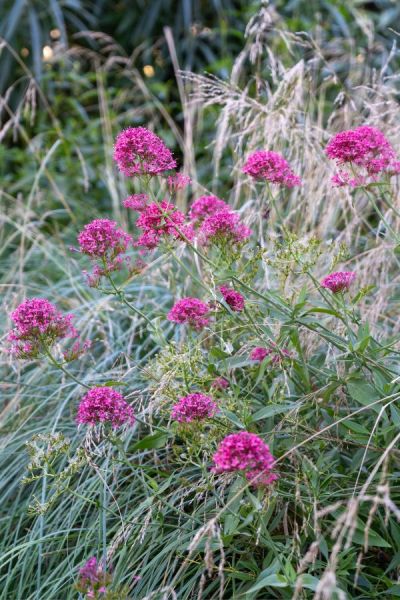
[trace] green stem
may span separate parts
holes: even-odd
[[[398,235],[389,224],[380,210],[372,193],[370,194],[367,188],[364,188],[366,193],[372,204],[375,210],[386,227],[388,231],[392,234],[396,243],[399,243],[400,240]]]
[[[60,363],[54,358],[46,344],[43,344],[44,351],[50,362],[52,364],[63,372],[70,378],[76,382],[79,385],[89,390],[91,386],[88,385],[81,381]]]
[[[109,453],[107,456],[101,496],[101,529],[102,551],[102,556],[103,570],[106,571],[107,551],[107,506],[108,502],[107,487],[107,478],[109,462]]]
[[[147,316],[139,309],[132,304],[127,300],[123,291],[117,288],[111,276],[107,274],[107,278],[109,281],[116,294],[122,302],[134,312],[143,318],[152,329],[156,330],[155,326]]]

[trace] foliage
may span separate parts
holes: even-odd
[[[398,474],[399,470],[398,231],[398,179],[382,180],[374,187],[332,188],[333,165],[323,152],[331,133],[366,123],[382,129],[398,153],[400,146],[397,93],[393,76],[398,54],[378,75],[373,68],[388,57],[377,52],[356,61],[361,40],[348,16],[361,13],[352,4],[328,3],[335,43],[292,32],[311,19],[312,3],[294,3],[286,24],[271,6],[254,17],[247,30],[246,44],[228,79],[182,73],[184,108],[178,127],[171,116],[176,114],[168,81],[144,81],[134,60],[124,61],[114,44],[95,58],[74,49],[45,69],[42,87],[33,86],[14,111],[5,132],[0,250],[5,316],[26,297],[46,296],[64,313],[72,313],[81,338],[93,340],[91,350],[67,366],[54,349],[55,360],[22,362],[2,353],[3,392],[0,591],[0,599],[75,599],[83,585],[78,572],[93,555],[105,567],[108,597],[129,598],[368,598],[397,596],[400,547]],[[164,245],[144,257],[145,268],[119,271],[90,289],[82,272],[90,267],[90,259],[77,253],[77,236],[87,222],[99,217],[114,219],[137,240],[139,232],[132,212],[121,203],[129,193],[147,192],[156,203],[169,194],[164,178],[126,180],[112,166],[113,137],[126,126],[148,126],[168,144],[193,180],[191,192],[180,190],[170,198],[185,214],[188,201],[212,191],[222,197],[254,233],[246,243],[213,246],[163,238]],[[240,473],[214,474],[213,457],[223,437],[246,430],[268,442],[279,479],[266,487],[256,487]],[[124,429],[76,427],[77,409],[88,385],[118,390],[135,411],[135,424]],[[241,171],[250,152],[264,147],[283,154],[304,186],[284,190],[249,180]],[[176,301],[189,295],[210,303],[210,322],[201,332],[169,321],[166,316]],[[170,412],[179,399],[195,392],[211,396],[221,410],[204,422],[173,422]],[[319,284],[330,271],[356,271],[356,279],[345,294],[333,294]],[[245,310],[232,310],[220,288],[225,284],[245,298]],[[249,357],[255,346],[270,350],[260,363]],[[5,351],[11,322],[2,323]],[[216,377],[229,382],[229,388],[212,387]],[[133,265],[139,248],[130,250]]]

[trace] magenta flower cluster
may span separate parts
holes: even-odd
[[[172,239],[177,239],[185,237],[189,239],[193,238],[193,231],[191,226],[185,223],[185,215],[180,211],[176,209],[174,205],[166,200],[162,200],[159,204],[155,202],[145,206],[139,211],[140,215],[136,222],[136,226],[143,231],[140,236],[133,244],[138,247],[143,247],[149,250],[156,248],[163,240]]]
[[[180,190],[185,189],[191,182],[191,178],[186,175],[179,172],[174,174],[167,177],[167,185],[168,189],[171,194]]]
[[[356,272],[334,272],[324,278],[321,282],[321,286],[328,289],[334,293],[334,294],[348,290],[354,280],[356,276]]]
[[[138,212],[145,210],[148,204],[149,199],[147,194],[141,193],[133,194],[128,197],[123,201],[123,205],[127,208],[131,209]]]
[[[280,349],[275,347],[271,348],[261,347],[255,347],[250,354],[250,359],[257,362],[262,362],[266,357],[271,356],[271,361],[274,365],[278,365],[285,358],[291,358],[291,354],[286,348]]]
[[[336,161],[339,167],[338,171],[333,178],[334,184],[338,186],[348,185],[354,187],[367,184],[372,181],[377,181],[379,174],[386,174],[390,176],[400,173],[400,161],[396,160],[395,151],[382,132],[372,126],[362,126],[357,128],[340,132],[331,139],[326,148],[326,153],[328,157]],[[343,165],[349,165],[349,170],[344,169]]]
[[[206,218],[216,213],[221,211],[230,210],[229,205],[218,197],[211,195],[206,195],[200,197],[193,202],[190,208],[189,215],[190,219],[195,223],[199,224]]]
[[[213,417],[217,413],[218,408],[215,402],[208,396],[201,393],[193,393],[180,398],[178,402],[173,406],[171,414],[172,418],[180,423],[189,423],[193,421],[201,421],[205,419]]]
[[[211,387],[218,391],[222,391],[228,388],[229,384],[228,380],[221,376],[217,376],[213,381],[211,385]]]
[[[210,309],[208,304],[197,298],[191,297],[187,297],[178,301],[169,312],[167,316],[168,320],[180,324],[187,324],[197,330],[201,330],[210,323],[206,315],[209,313]]]
[[[132,127],[122,131],[117,137],[114,148],[114,159],[122,173],[127,176],[153,176],[175,168],[176,162],[171,152],[157,135],[143,127]]]
[[[244,310],[245,304],[245,300],[243,296],[238,292],[227,286],[220,286],[220,290],[225,301],[230,307],[232,311],[236,312],[240,312]]]
[[[205,218],[201,224],[199,229],[198,238],[202,245],[219,244],[225,245],[226,243],[237,244],[243,242],[251,235],[252,231],[240,221],[240,215],[230,210],[225,209],[214,213]]]
[[[91,260],[98,261],[91,274],[87,276],[89,285],[95,287],[102,276],[107,276],[114,271],[120,270],[124,263],[128,262],[128,258],[124,254],[133,242],[132,237],[121,229],[116,222],[108,219],[95,219],[90,223],[85,225],[83,229],[78,236],[78,240],[80,251],[89,256]]]
[[[107,585],[111,580],[110,575],[106,573],[98,563],[97,558],[93,556],[87,560],[83,567],[79,568],[79,573],[78,590],[85,594],[87,599],[91,599],[95,598],[97,594],[107,594]]]
[[[214,465],[213,469],[214,473],[235,472],[240,471],[244,473],[245,477],[256,487],[270,484],[277,479],[277,475],[272,472],[275,461],[268,446],[260,437],[255,434],[244,431],[229,435],[223,439],[213,457]]]
[[[281,185],[288,188],[301,185],[301,178],[294,174],[285,158],[281,154],[271,151],[256,151],[249,156],[242,170],[245,173],[257,180],[265,180],[271,183]]]
[[[11,318],[16,327],[8,334],[8,340],[11,345],[10,352],[20,358],[33,358],[38,356],[42,352],[45,347],[51,347],[55,342],[64,338],[77,336],[77,331],[72,325],[72,314],[64,315],[51,303],[47,300],[42,298],[34,298],[26,300],[19,305],[16,310],[12,312]]]
[[[124,253],[132,241],[131,236],[118,227],[117,222],[107,219],[97,219],[84,226],[84,229],[78,234],[78,240],[81,252],[93,258],[100,258],[107,257],[110,253],[114,255]]]
[[[125,401],[122,395],[111,387],[97,387],[89,390],[82,399],[78,407],[77,422],[80,424],[94,425],[108,423],[114,428],[120,427],[125,424],[132,425],[135,420],[132,407]]]

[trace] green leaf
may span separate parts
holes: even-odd
[[[314,591],[316,591],[317,587],[319,583],[319,579],[309,574],[305,574],[303,575],[302,576],[302,587]]]
[[[226,409],[222,409],[221,412],[226,418],[234,424],[241,429],[245,429],[245,426],[236,415],[232,412]]]
[[[212,357],[217,359],[221,359],[221,360],[229,357],[230,355],[224,351],[219,348],[215,347],[211,349],[209,353]]]
[[[322,313],[331,315],[340,318],[340,314],[338,312],[331,309],[326,308],[322,307],[315,307],[315,308],[307,310],[304,314],[305,315],[315,313]]]
[[[368,532],[368,546],[383,547],[390,548],[391,544],[389,543],[373,530],[371,528]],[[355,544],[364,545],[365,539],[365,532],[364,527],[362,530],[357,527],[356,531],[354,533],[352,540]]]
[[[400,585],[397,585],[393,586],[384,592],[385,595],[391,595],[396,597],[400,597]]]
[[[293,409],[297,406],[293,401],[292,403],[285,403],[276,405],[272,405],[264,407],[259,410],[255,413],[253,417],[253,421],[256,421],[280,414],[285,413]]]
[[[347,388],[348,392],[352,399],[361,404],[367,406],[379,399],[379,395],[372,385],[363,380],[359,379],[360,380],[354,379],[347,383]],[[378,404],[371,408],[378,413],[380,409],[380,406]]]
[[[239,511],[240,505],[244,490],[243,489],[245,484],[242,478],[237,478],[232,484],[229,491],[228,500],[230,510],[226,514],[224,521],[224,535],[230,535],[237,531],[240,521]]]
[[[122,386],[126,386],[129,385],[125,382],[120,381],[116,380],[109,380],[102,384],[102,386],[107,387]]]
[[[154,449],[161,448],[165,446],[169,437],[168,433],[158,432],[157,433],[149,435],[140,440],[133,446],[132,451],[148,449]]]
[[[356,433],[365,435],[369,435],[370,432],[365,427],[358,423],[354,421],[346,419],[348,420],[345,421],[341,424],[344,429],[348,429]]]
[[[263,588],[268,587],[277,587],[282,588],[288,586],[288,582],[286,578],[282,575],[275,574],[271,574],[270,576],[264,577],[248,590],[247,593],[253,593]]]

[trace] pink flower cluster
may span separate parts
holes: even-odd
[[[278,365],[285,358],[291,358],[291,354],[288,350],[284,349],[280,349],[260,347],[255,347],[250,354],[250,359],[254,361],[261,362],[267,357],[271,355],[271,361],[273,365]]]
[[[218,409],[217,405],[209,396],[199,393],[193,393],[180,398],[178,403],[173,406],[171,415],[173,419],[181,423],[189,423],[193,421],[201,421],[205,419],[213,417],[216,413]]]
[[[271,151],[257,151],[249,156],[242,170],[245,173],[257,180],[266,180],[274,184],[278,184],[290,188],[301,185],[301,178],[294,174],[285,158],[281,154]]]
[[[72,314],[64,315],[51,303],[48,300],[41,298],[28,299],[21,303],[11,315],[12,320],[16,326],[8,335],[8,340],[11,344],[10,352],[20,358],[33,358],[38,356],[45,347],[51,347],[55,342],[64,338],[77,336],[77,331],[72,325]]]
[[[176,209],[174,205],[166,200],[162,200],[159,204],[152,203],[139,210],[140,215],[136,222],[136,226],[142,230],[142,235],[134,242],[134,246],[143,247],[149,250],[156,248],[162,241],[169,238],[178,239],[184,236],[191,240],[193,236],[193,228],[189,225],[185,224],[185,215],[180,211]]]
[[[199,229],[199,240],[202,245],[216,244],[216,245],[229,243],[233,244],[237,244],[242,242],[250,236],[252,232],[249,228],[240,221],[240,215],[230,210],[225,209],[214,213],[204,219]]]
[[[97,387],[89,390],[82,399],[78,407],[77,420],[78,424],[84,424],[93,425],[104,423],[109,423],[115,428],[127,424],[132,425],[135,420],[132,407],[125,401],[122,395],[111,387]]]
[[[354,280],[356,276],[356,272],[334,272],[324,278],[321,282],[321,286],[328,289],[334,293],[337,293],[348,290],[350,286]]]
[[[123,205],[127,208],[131,209],[138,212],[145,210],[148,204],[148,195],[143,193],[133,194],[128,197],[123,201]]]
[[[187,187],[191,183],[191,179],[187,175],[178,172],[174,174],[167,177],[167,184],[169,191],[171,194]]]
[[[193,202],[190,209],[189,213],[189,217],[196,223],[200,223],[206,218],[216,213],[221,211],[230,210],[229,205],[219,198],[215,196],[211,195],[206,195],[200,197]]]
[[[78,234],[78,240],[81,252],[95,258],[102,258],[106,256],[110,253],[115,254],[120,254],[126,251],[132,240],[131,236],[118,227],[117,222],[107,219],[97,219],[84,226],[84,229]]]
[[[245,304],[245,300],[243,296],[238,292],[227,286],[220,286],[220,290],[226,303],[230,306],[231,310],[235,312],[240,312],[244,310]]]
[[[215,389],[215,390],[222,391],[228,388],[229,387],[229,383],[224,377],[220,376],[219,376],[214,379],[214,380],[211,385],[211,387]]]
[[[79,571],[79,579],[77,587],[80,592],[86,595],[86,598],[93,599],[97,597],[97,594],[107,594],[107,586],[111,581],[111,576],[103,571],[102,567],[98,563],[96,557],[91,557]]]
[[[187,323],[196,330],[200,330],[209,324],[209,320],[206,316],[209,312],[209,306],[200,299],[192,297],[187,297],[178,301],[169,312],[167,316],[168,320],[180,324]]]
[[[348,185],[354,187],[365,185],[378,179],[380,174],[386,174],[390,176],[400,173],[400,161],[396,160],[395,151],[382,132],[374,127],[362,126],[351,130],[343,131],[337,134],[331,139],[326,148],[326,153],[328,157],[335,160],[339,166],[338,172],[334,176],[332,180],[335,185],[340,186]],[[350,170],[342,169],[345,164],[350,165]]]
[[[87,255],[93,260],[97,260],[101,262],[93,268],[93,272],[88,277],[89,285],[95,287],[102,276],[106,276],[113,272],[121,269],[123,262],[127,262],[127,258],[124,254],[133,241],[130,235],[125,232],[119,227],[115,221],[104,219],[97,219],[84,226],[78,237],[78,241],[81,252]]]
[[[242,471],[247,479],[256,487],[268,485],[277,479],[277,475],[272,472],[275,461],[271,453],[267,444],[257,435],[249,432],[241,431],[241,432],[229,435],[223,439],[213,457],[214,464],[213,471],[217,473]]]
[[[143,127],[132,127],[122,131],[117,137],[114,149],[114,159],[122,173],[127,176],[133,176],[142,175],[153,176],[175,168],[176,162],[171,152],[157,135]]]
[[[240,216],[231,210],[230,206],[218,197],[210,195],[208,196],[202,196],[193,202],[189,212],[189,216],[192,220],[194,226],[199,228],[197,235],[201,245],[234,243],[235,244],[243,241],[251,235],[251,230],[240,221]]]

